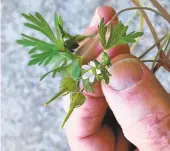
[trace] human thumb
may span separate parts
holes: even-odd
[[[123,54],[116,57],[112,60],[112,66],[110,70],[111,75],[109,85],[107,85],[102,81],[102,89],[107,101],[117,120],[121,126],[125,136],[128,140],[138,147],[140,151],[170,151],[170,98],[167,92],[163,88],[156,78],[148,68],[137,58],[129,54]]]

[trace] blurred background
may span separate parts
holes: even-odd
[[[102,5],[108,5],[114,7],[117,11],[123,9],[123,8],[132,6],[130,0],[82,0],[84,1],[76,0],[1,0],[2,11],[1,34],[1,54],[2,64],[1,99],[2,100],[1,107],[1,147],[2,151],[70,151],[63,129],[60,126],[65,115],[61,102],[57,101],[47,107],[43,107],[43,103],[55,94],[59,88],[60,77],[53,79],[49,77],[43,81],[39,83],[39,77],[49,69],[42,67],[28,67],[27,64],[29,60],[29,57],[27,53],[27,49],[23,48],[16,44],[16,39],[20,38],[20,33],[23,32],[31,35],[30,30],[23,26],[24,19],[20,15],[20,13],[33,13],[36,11],[42,14],[46,18],[49,23],[53,24],[53,15],[55,11],[62,16],[65,24],[65,29],[71,33],[76,34],[82,33],[90,22],[90,20],[96,8]],[[150,17],[154,26],[160,37],[166,33],[170,29],[169,25],[158,16],[150,12],[148,14]],[[144,28],[145,33],[136,49],[135,54],[140,54],[145,50],[152,45],[154,41],[146,24],[145,23]],[[162,69],[155,74],[167,91],[170,92],[170,74],[163,69]],[[135,17],[130,25],[130,29],[134,30],[138,30],[139,17]],[[133,12],[126,12],[119,17],[121,21],[126,22],[132,13]],[[170,0],[160,0],[161,4],[168,10],[170,11]],[[154,51],[146,56],[151,59],[155,53]],[[152,4],[146,2],[147,6]]]

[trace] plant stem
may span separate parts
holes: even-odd
[[[170,16],[166,10],[155,0],[150,0],[153,5],[160,11],[166,20],[170,23]]]
[[[89,83],[90,82],[87,82],[80,92],[82,93],[86,87]]]
[[[60,90],[54,97],[44,104],[44,106],[46,106],[52,102],[53,101],[64,93],[68,88],[63,88],[65,89]]]
[[[160,39],[153,45],[149,48],[142,54],[137,58],[141,59],[142,58],[149,52],[159,43],[165,39],[167,35],[164,36]]]
[[[155,74],[158,69],[162,66],[160,62],[159,61],[153,69],[152,72]]]
[[[143,30],[143,28],[144,22],[142,13],[140,11],[140,21],[139,28],[139,32],[142,32]],[[139,38],[136,38],[136,42],[132,44],[131,48],[130,49],[132,52],[134,50],[138,43],[141,37],[137,37]]]
[[[167,50],[170,43],[170,33],[169,36],[168,41],[165,47],[164,52],[166,52],[166,50]]]
[[[137,9],[127,21],[125,24],[125,25],[129,25],[132,20],[136,17],[138,13],[140,13]],[[144,0],[141,2],[142,6],[143,6],[147,0]],[[139,2],[139,0],[136,1]]]
[[[161,60],[140,60],[143,62],[159,62]]]
[[[157,53],[157,55],[156,55],[154,60],[156,60],[160,55],[160,54],[162,50],[162,49],[168,40],[169,38],[169,33],[166,37],[166,38],[160,48]],[[154,61],[152,65],[151,71],[152,69],[152,72],[155,66],[155,63],[157,62]]]
[[[156,32],[149,18],[145,12],[145,11],[141,9],[142,10],[140,10],[145,20],[148,25],[153,36],[155,40],[155,42],[159,40]],[[135,1],[133,2],[137,5],[135,6],[141,7],[140,4]],[[157,43],[157,47],[159,51],[160,48],[160,43]]]
[[[120,11],[112,17],[112,18],[106,25],[110,24],[115,18],[123,12],[131,10],[137,10],[135,9],[142,10],[146,10],[151,11],[159,15],[163,17],[165,16],[162,16],[162,14],[158,11],[149,7],[145,7],[137,6],[139,7],[134,7],[126,8]]]

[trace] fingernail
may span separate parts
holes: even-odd
[[[112,65],[112,66],[110,70],[109,70],[112,76],[111,75],[109,84],[114,90],[118,90],[118,91],[127,89],[128,88],[133,86],[141,80],[143,74],[141,66],[137,60],[133,58],[128,58],[117,61],[115,64]]]
[[[99,8],[100,7],[98,7],[95,12],[90,24],[90,27],[95,27],[93,26],[99,25],[99,24],[101,20],[101,19],[98,12]]]

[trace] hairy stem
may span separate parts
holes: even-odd
[[[137,58],[141,59],[142,58],[149,52],[159,43],[165,39],[167,35],[164,36],[160,39],[153,45],[149,48],[142,54]]]
[[[169,35],[168,41],[165,47],[164,51],[165,53],[168,49],[168,47],[170,43],[170,32]]]
[[[137,6],[139,7],[134,7],[126,8],[120,11],[112,17],[112,18],[106,25],[110,24],[115,18],[123,12],[129,11],[132,10],[137,10],[135,9],[140,10],[146,10],[151,11],[159,15],[163,17],[165,16],[162,16],[162,14],[158,11],[149,7],[145,7]]]
[[[140,21],[139,28],[139,32],[142,32],[143,30],[143,28],[144,22],[142,13],[140,11]],[[138,43],[141,37],[138,37],[136,40],[136,42],[132,44],[132,45],[130,49],[132,52],[134,50]]]
[[[140,10],[145,20],[148,25],[151,32],[155,40],[155,42],[159,41],[157,34],[149,18],[145,12],[145,11],[141,9],[142,10]],[[139,7],[141,7],[140,4],[135,1],[134,0],[135,5]],[[157,47],[159,51],[160,48],[160,43],[157,43]]]
[[[128,20],[125,24],[125,25],[129,25],[132,20],[136,17],[138,13],[140,13],[137,9]],[[141,2],[142,6],[143,6],[147,0],[144,0]],[[139,2],[139,0],[136,1]]]
[[[170,16],[166,10],[157,2],[159,1],[154,0],[150,0],[153,5],[159,10],[166,20],[170,23]]]

